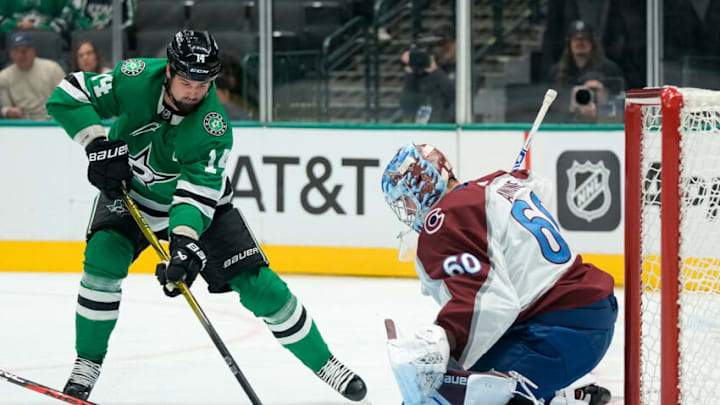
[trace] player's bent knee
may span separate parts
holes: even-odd
[[[231,288],[239,294],[242,305],[259,317],[266,317],[274,314],[283,308],[290,298],[291,294],[285,282],[275,273],[269,268],[264,265],[255,269],[246,271],[230,281]]]
[[[132,243],[125,237],[116,231],[109,229],[105,229],[94,233],[88,242],[85,251],[84,272],[94,276],[112,279],[122,279],[126,277],[128,273],[128,269],[134,258],[134,248]]]
[[[123,279],[117,279],[98,276],[84,272],[81,279],[81,285],[86,288],[96,291],[115,293],[121,291],[121,286]]]

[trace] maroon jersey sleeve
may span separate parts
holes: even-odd
[[[425,274],[420,277],[427,277],[425,285],[434,286],[429,292],[442,306],[437,318],[437,323],[445,329],[454,340],[453,357],[459,358],[467,343],[471,327],[476,299],[491,269],[487,246],[487,236],[485,212],[485,188],[475,183],[467,183],[460,186],[444,197],[440,202],[427,216],[424,229],[419,238],[418,261]]]

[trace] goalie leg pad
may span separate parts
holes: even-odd
[[[516,381],[511,378],[504,377],[497,375],[481,373],[475,373],[468,376],[465,400],[463,405],[506,405],[513,396],[516,386]]]

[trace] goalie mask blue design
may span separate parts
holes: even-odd
[[[381,185],[386,201],[401,221],[418,232],[422,230],[425,217],[446,192],[448,180],[455,178],[452,169],[445,156],[433,146],[428,144],[416,145],[412,143],[400,149],[390,162],[383,173]]]

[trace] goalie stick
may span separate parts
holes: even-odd
[[[519,169],[524,160],[534,136],[537,132],[549,108],[557,96],[557,92],[553,89],[548,89],[545,94],[541,107],[535,119],[528,136],[512,168],[513,172]]]
[[[197,301],[184,282],[180,281],[175,284],[183,295],[220,353],[223,359],[243,389],[253,405],[263,405],[252,388],[224,343],[212,325]],[[138,226],[150,244],[163,262],[170,263],[170,256],[160,244],[158,239],[141,213],[125,188],[123,188],[122,200]]]
[[[12,383],[47,396],[51,397],[70,404],[81,405],[97,405],[97,404],[72,397],[54,389],[23,378],[4,370],[0,369],[0,377]]]

